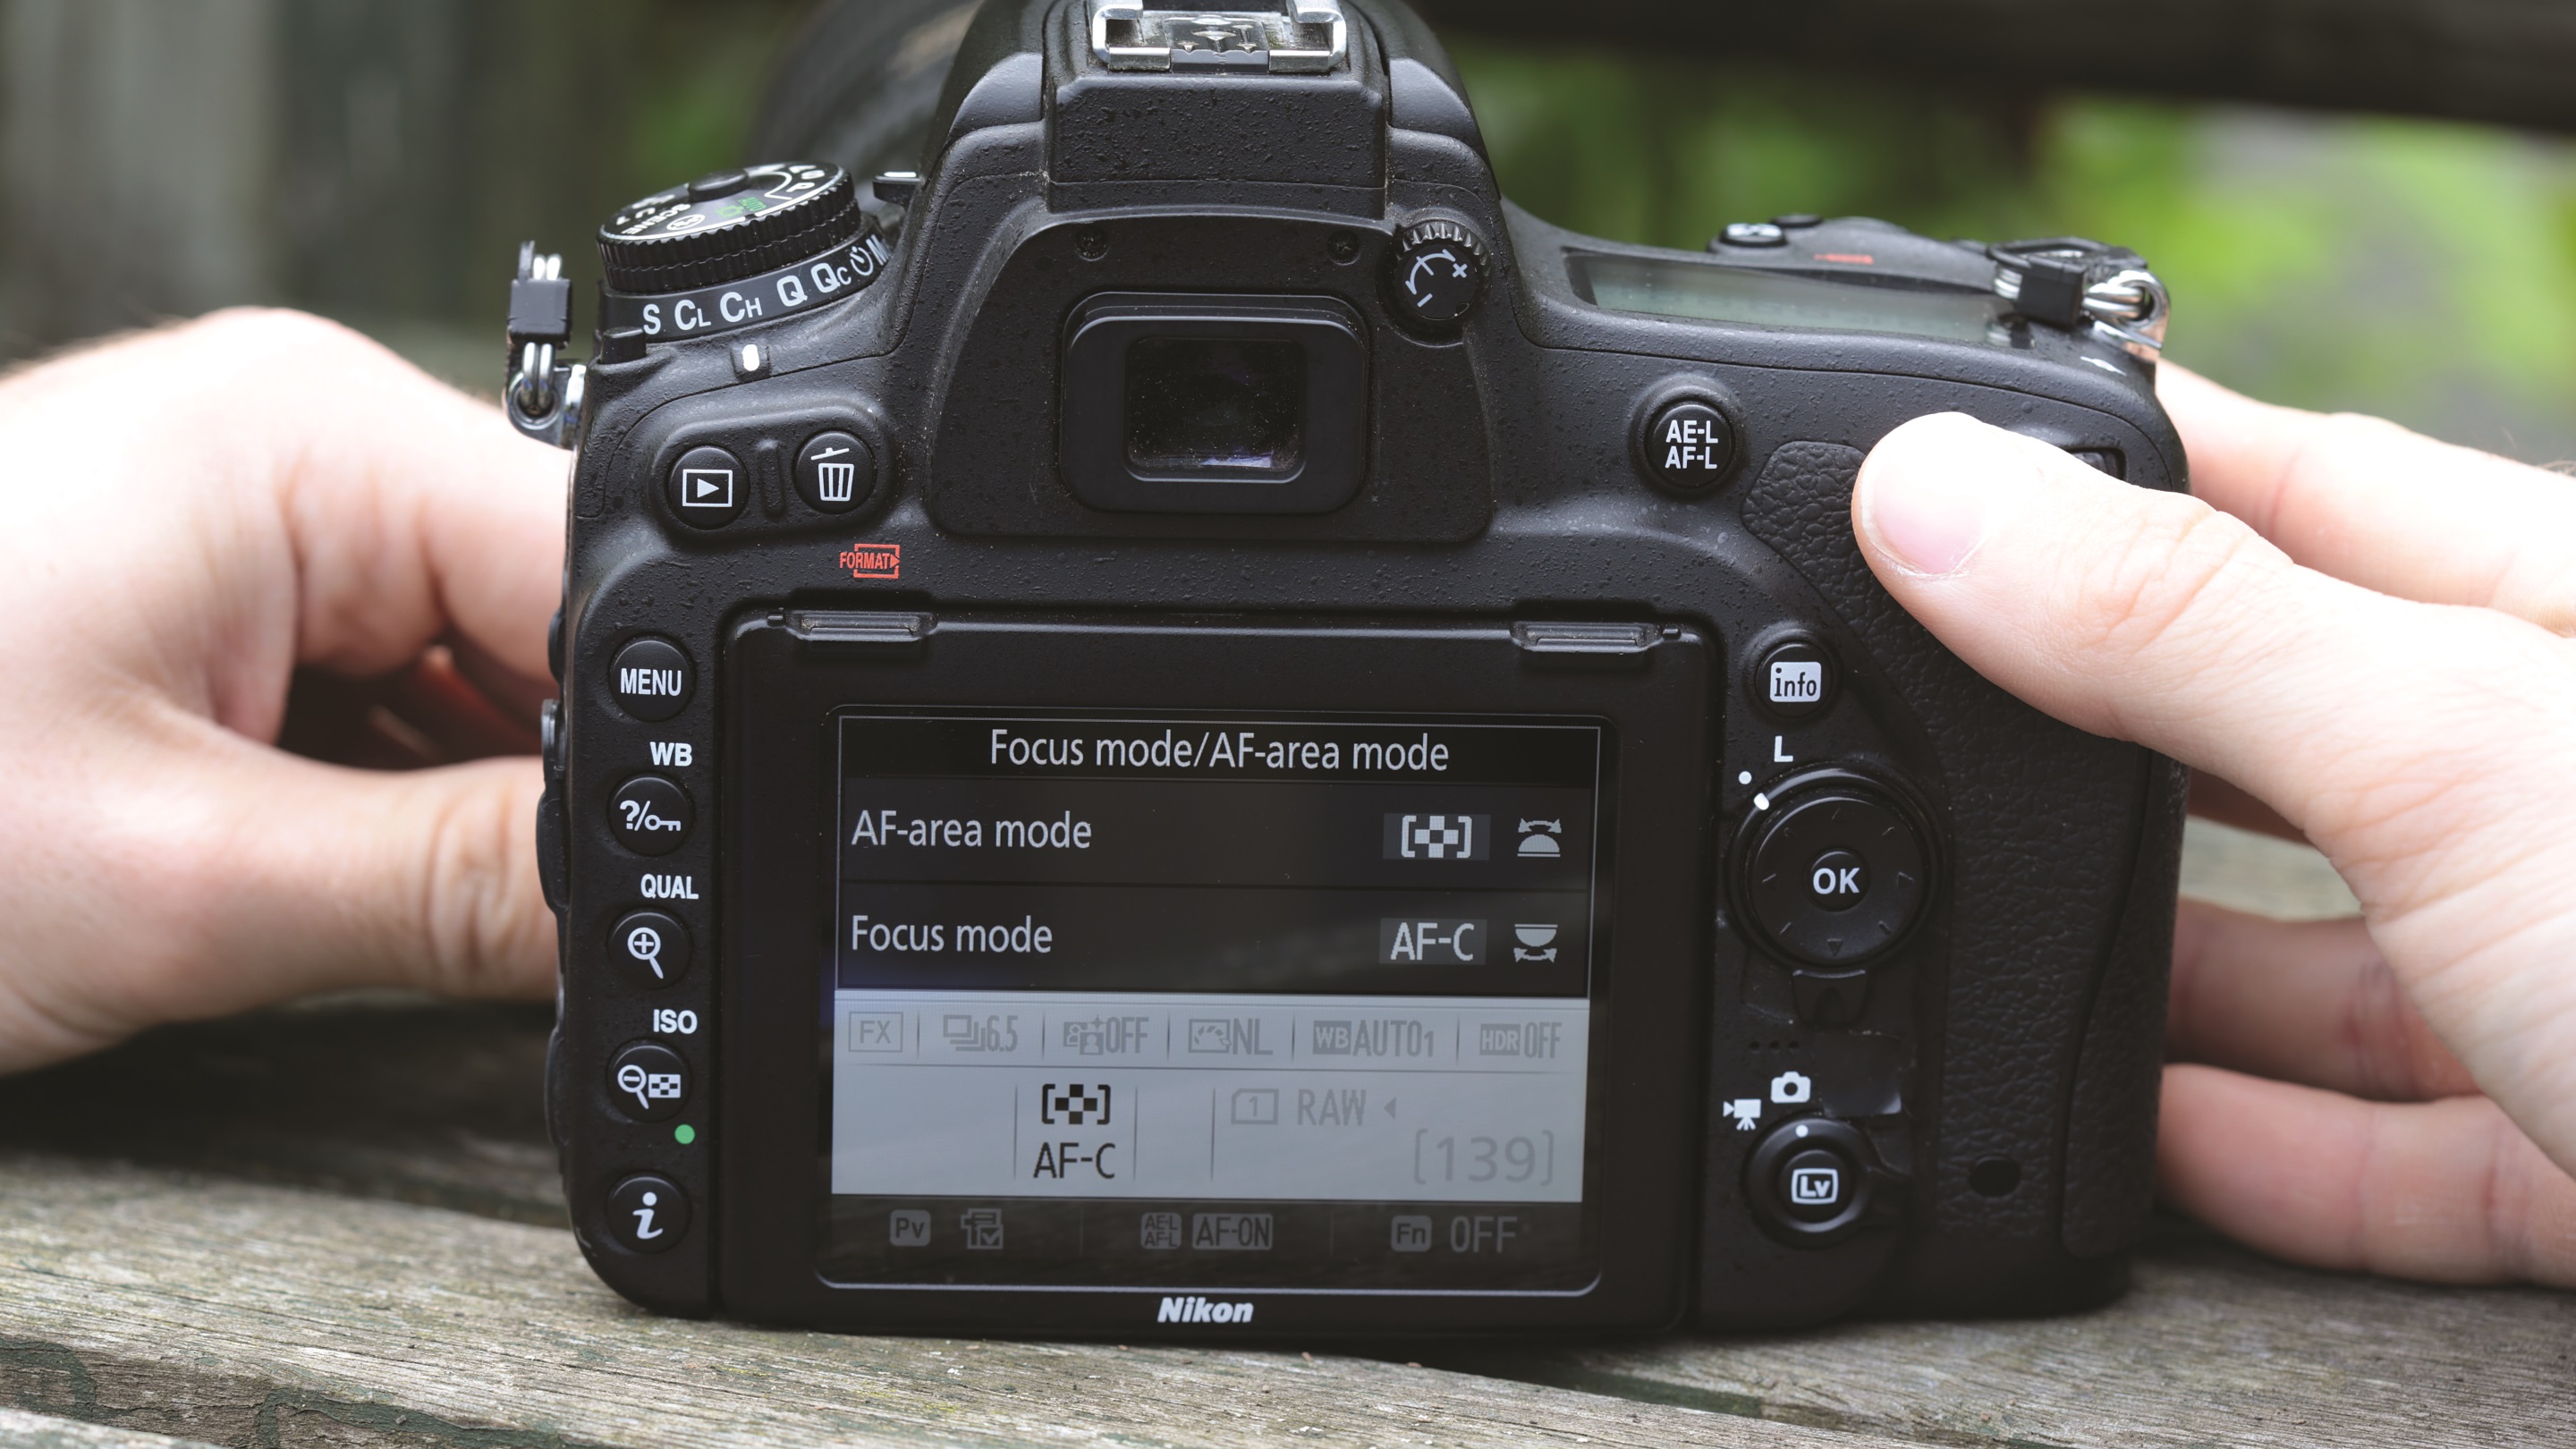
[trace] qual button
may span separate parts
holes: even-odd
[[[674,983],[687,973],[692,959],[692,941],[684,925],[674,917],[658,910],[637,910],[619,919],[610,931],[606,952],[608,961],[630,985],[642,990],[658,990]]]

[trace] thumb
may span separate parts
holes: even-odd
[[[1893,596],[1974,669],[2043,710],[2083,729],[2140,742],[2239,784],[2309,835],[2356,889],[2376,939],[2435,1029],[2519,1121],[2576,1092],[2576,1063],[2547,1048],[2549,1024],[2576,1017],[2576,974],[2523,969],[2526,962],[2576,953],[2576,910],[2562,835],[2576,808],[2571,772],[2498,763],[2564,758],[2576,724],[2576,679],[2563,643],[2540,627],[2492,610],[2402,601],[2299,566],[2242,521],[2192,497],[2123,485],[2038,442],[1952,415],[1919,419],[1889,434],[1864,465],[1854,491],[1853,524],[1865,557]],[[2537,1133],[2560,1163],[2576,1165],[2576,1121]]]
[[[2455,764],[2484,747],[2551,732],[2555,710],[2543,704],[2509,709],[2499,695],[2566,672],[2556,639],[2539,628],[2491,611],[2408,603],[2299,566],[2244,522],[2191,496],[2128,486],[2080,464],[2055,448],[1954,414],[1917,419],[1887,436],[1862,467],[1852,502],[1855,533],[1874,571],[1898,601],[1979,672],[2049,713],[2092,732],[2138,741],[2241,785],[2347,864],[2372,852],[2341,847],[2389,843],[2384,829],[2436,787],[2459,809]],[[2527,795],[2528,781],[2506,781],[2478,803],[2500,805]]]

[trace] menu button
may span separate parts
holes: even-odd
[[[693,691],[693,674],[688,657],[673,641],[649,636],[632,640],[617,652],[611,668],[611,685],[621,709],[631,717],[650,723],[671,719],[685,707]]]

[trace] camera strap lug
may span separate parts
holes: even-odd
[[[2057,238],[1999,244],[1987,249],[1997,268],[1992,290],[2016,316],[2070,331],[2084,330],[2148,363],[2158,361],[2164,345],[2170,309],[2169,291],[2135,252],[2079,238]]]
[[[507,327],[505,409],[513,426],[526,435],[562,448],[577,444],[586,383],[586,369],[560,357],[571,336],[571,282],[563,276],[560,254],[538,254],[534,240],[522,243],[517,275],[511,283]]]

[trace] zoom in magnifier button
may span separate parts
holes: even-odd
[[[607,961],[627,984],[639,990],[652,991],[666,988],[685,976],[692,962],[692,942],[686,927],[671,915],[657,910],[638,910],[619,919],[610,932],[606,946]]]

